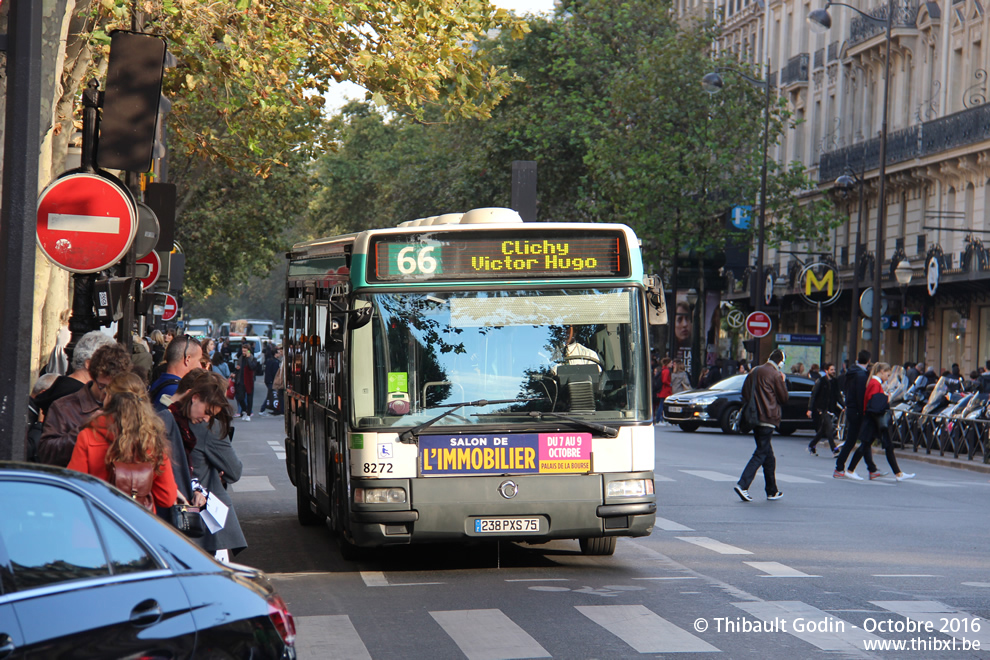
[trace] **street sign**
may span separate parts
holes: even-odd
[[[58,267],[76,273],[92,273],[107,269],[118,261],[130,248],[135,236],[137,227],[137,211],[129,192],[106,177],[88,173],[76,173],[57,179],[44,190],[38,200],[36,227],[38,245],[47,258]]]
[[[810,304],[818,306],[828,306],[837,301],[842,291],[837,270],[831,265],[821,262],[807,264],[800,272],[798,278],[800,295]]]
[[[142,291],[148,290],[157,282],[162,271],[161,264],[161,260],[157,252],[152,251],[148,255],[136,260],[136,264],[146,264],[150,266],[150,271],[147,277],[141,278]]]
[[[770,305],[773,298],[773,289],[775,281],[773,272],[768,270],[766,274],[764,286],[764,305]]]
[[[745,325],[747,330],[753,337],[760,338],[767,336],[770,333],[772,325],[770,317],[765,313],[761,311],[754,311],[746,319]]]
[[[164,301],[162,317],[162,321],[170,321],[176,318],[178,314],[178,301],[172,294],[164,294]]]
[[[730,216],[732,226],[737,229],[744,230],[749,228],[751,220],[751,212],[753,207],[750,205],[737,205],[732,208]]]
[[[745,318],[741,310],[733,309],[727,314],[726,321],[730,328],[735,329],[739,329],[744,325]]]
[[[138,216],[138,228],[134,242],[134,246],[135,256],[139,259],[147,255],[154,250],[159,238],[159,223],[154,211],[151,207],[142,202],[137,202]]]
[[[863,291],[860,297],[860,309],[863,315],[872,319],[873,307],[873,288],[869,287]],[[888,304],[888,299],[884,297],[881,297],[881,314],[885,314],[887,312]]]

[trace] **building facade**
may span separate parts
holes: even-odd
[[[824,34],[813,33],[806,20],[810,12],[824,7],[824,0],[771,0],[765,4],[751,0],[719,0],[708,8],[724,22],[720,48],[731,50],[742,61],[769,67],[772,90],[785,99],[798,122],[770,153],[780,162],[802,161],[819,184],[809,195],[828,195],[846,220],[833,234],[830,246],[786,245],[768,252],[765,262],[777,275],[773,308],[777,332],[824,335],[824,359],[838,363],[849,357],[853,335],[858,348],[869,348],[852,295],[856,273],[860,292],[872,284],[875,259],[881,259],[885,310],[879,359],[896,364],[914,360],[943,369],[958,363],[965,374],[990,360],[990,253],[982,239],[990,235],[990,108],[987,81],[990,23],[979,0],[928,2],[894,0],[891,39],[890,83],[887,126],[884,241],[877,250],[878,185],[888,3],[857,0],[848,3],[881,20],[872,21],[843,6],[829,7],[833,27]],[[843,291],[834,304],[819,310],[798,295],[802,265],[816,261],[829,262],[836,268]],[[746,308],[750,277],[730,278],[725,299]],[[914,272],[906,287],[898,283],[893,269],[905,259]],[[853,186],[835,184],[843,174],[855,181]]]

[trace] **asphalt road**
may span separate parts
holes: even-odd
[[[498,543],[458,546],[413,546],[374,551],[358,562],[344,562],[325,527],[302,528],[296,521],[294,492],[284,469],[282,419],[254,416],[250,423],[238,421],[234,444],[245,465],[245,478],[233,486],[235,505],[250,546],[234,560],[262,568],[272,577],[296,618],[300,658],[469,658],[473,660],[541,657],[574,658],[690,657],[695,658],[990,658],[990,565],[988,554],[990,475],[911,461],[901,463],[918,477],[908,482],[834,480],[831,460],[806,454],[807,435],[774,438],[782,501],[765,501],[761,475],[750,489],[757,501],[743,504],[731,489],[755,446],[751,438],[704,431],[688,434],[668,426],[657,430],[658,525],[650,538],[620,539],[614,557],[583,557],[574,541],[535,546]],[[903,649],[876,650],[883,643],[904,643]]]

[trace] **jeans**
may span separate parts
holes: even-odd
[[[858,413],[846,408],[846,427],[844,435],[844,443],[839,455],[836,460],[836,471],[845,471],[846,462],[855,445],[860,432],[860,428],[863,420],[862,413]]]
[[[246,392],[242,387],[237,390],[237,400],[243,414],[248,416],[252,415],[253,393]]]
[[[775,477],[775,458],[772,447],[771,440],[774,428],[766,426],[757,426],[754,430],[756,448],[740,478],[738,484],[743,489],[748,490],[759,469],[763,467],[766,495],[773,495],[778,492]]]
[[[849,466],[850,471],[855,470],[861,457],[867,465],[869,472],[877,472],[877,467],[872,458],[872,444],[877,435],[876,425],[873,419],[864,417],[860,433],[860,444],[853,456]],[[898,472],[897,463],[893,453],[893,448],[886,431],[881,434],[881,441],[887,451],[887,459],[893,469]]]
[[[275,394],[274,390],[273,385],[266,385],[267,389],[266,397],[260,408],[260,412],[264,412],[266,408],[273,411],[276,409],[275,400]]]
[[[836,447],[834,440],[834,424],[829,413],[813,413],[814,422],[815,422],[816,435],[809,444],[810,449],[815,449],[822,438],[826,439],[829,443],[830,449],[834,452]]]

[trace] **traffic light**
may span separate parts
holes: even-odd
[[[123,305],[126,300],[130,278],[112,277],[95,280],[94,289],[94,303],[97,322],[104,327],[109,327],[112,323],[121,319],[123,315]]]
[[[117,169],[135,172],[146,172],[151,169],[156,127],[158,118],[166,49],[165,40],[159,36],[118,30],[111,33],[111,44],[102,112],[97,160],[100,167],[106,169]]]

